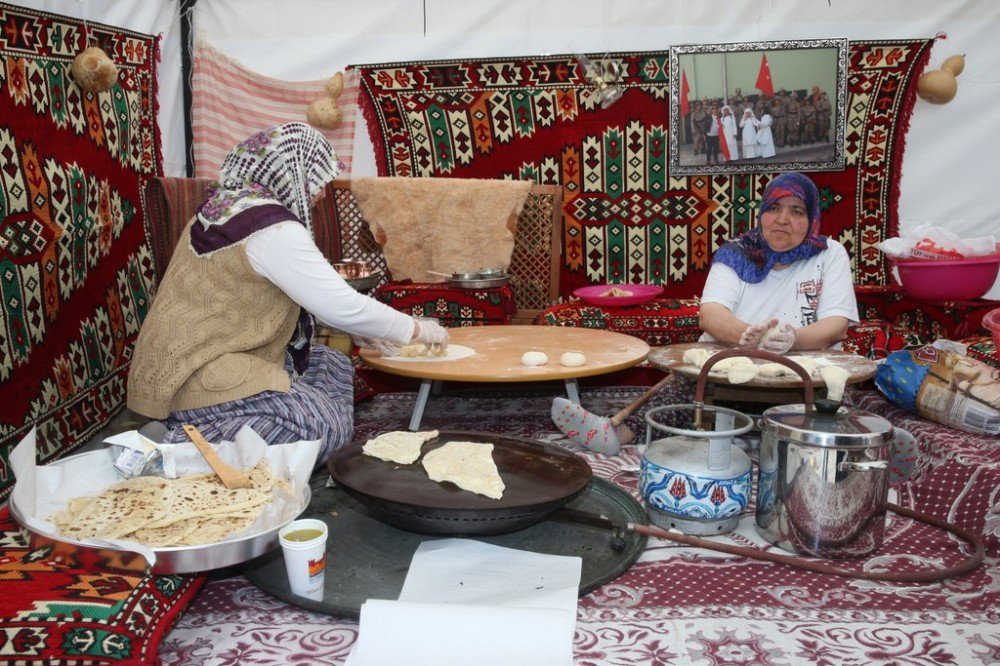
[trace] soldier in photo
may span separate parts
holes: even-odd
[[[801,110],[797,94],[793,92],[790,96],[785,117],[785,144],[788,146],[798,146],[800,143],[801,121]]]
[[[692,128],[694,133],[694,154],[697,155],[706,153],[706,133],[709,121],[709,114],[701,101],[695,101],[694,110],[691,115]]]
[[[826,92],[821,92],[818,102],[816,103],[817,135],[818,140],[822,142],[829,142],[832,140],[830,134],[832,123],[832,106]]]

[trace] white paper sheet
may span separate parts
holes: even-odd
[[[365,666],[399,663],[415,666],[540,664],[571,666],[577,601],[582,562],[579,557],[552,556],[500,547],[468,539],[444,539],[422,543],[415,554],[398,601],[369,600],[362,606],[358,641],[346,663],[351,666]]]

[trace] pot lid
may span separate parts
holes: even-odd
[[[774,406],[763,412],[760,425],[762,431],[798,443],[826,447],[862,447],[877,446],[891,441],[893,437],[893,426],[889,421],[879,416],[850,407],[840,406],[835,413],[822,413],[813,409],[807,411],[804,404]]]

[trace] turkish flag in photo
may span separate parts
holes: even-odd
[[[690,111],[689,100],[690,88],[686,76],[686,72],[682,69],[680,96],[680,114],[683,116],[687,116]]]
[[[762,59],[760,68],[755,87],[761,91],[765,95],[769,97],[774,97],[774,90],[772,78],[766,55],[762,53]]]

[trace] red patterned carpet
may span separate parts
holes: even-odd
[[[972,574],[936,584],[912,585],[866,582],[810,573],[651,539],[639,562],[619,578],[579,600],[574,652],[577,665],[685,664],[892,664],[992,664],[1000,660],[1000,455],[995,439],[959,433],[901,411],[870,390],[853,394],[860,408],[884,415],[915,436],[919,453],[915,477],[892,490],[898,503],[926,511],[987,535],[987,562]],[[276,600],[237,576],[212,580],[161,646],[160,656],[166,664],[342,664],[356,638],[357,622],[309,612]],[[552,397],[540,392],[523,396],[479,391],[431,398],[423,421],[427,427],[467,428],[556,440],[546,413]],[[943,533],[895,517],[888,523],[886,543],[869,566],[902,568],[920,565],[948,566],[962,557],[955,542]],[[406,425],[413,402],[412,394],[382,395],[358,407],[359,436]],[[584,454],[596,473],[634,492],[639,454],[632,446],[615,458]],[[612,413],[638,394],[641,388],[585,390],[583,405],[603,413]],[[765,548],[749,514],[736,533],[719,539],[740,545]]]

